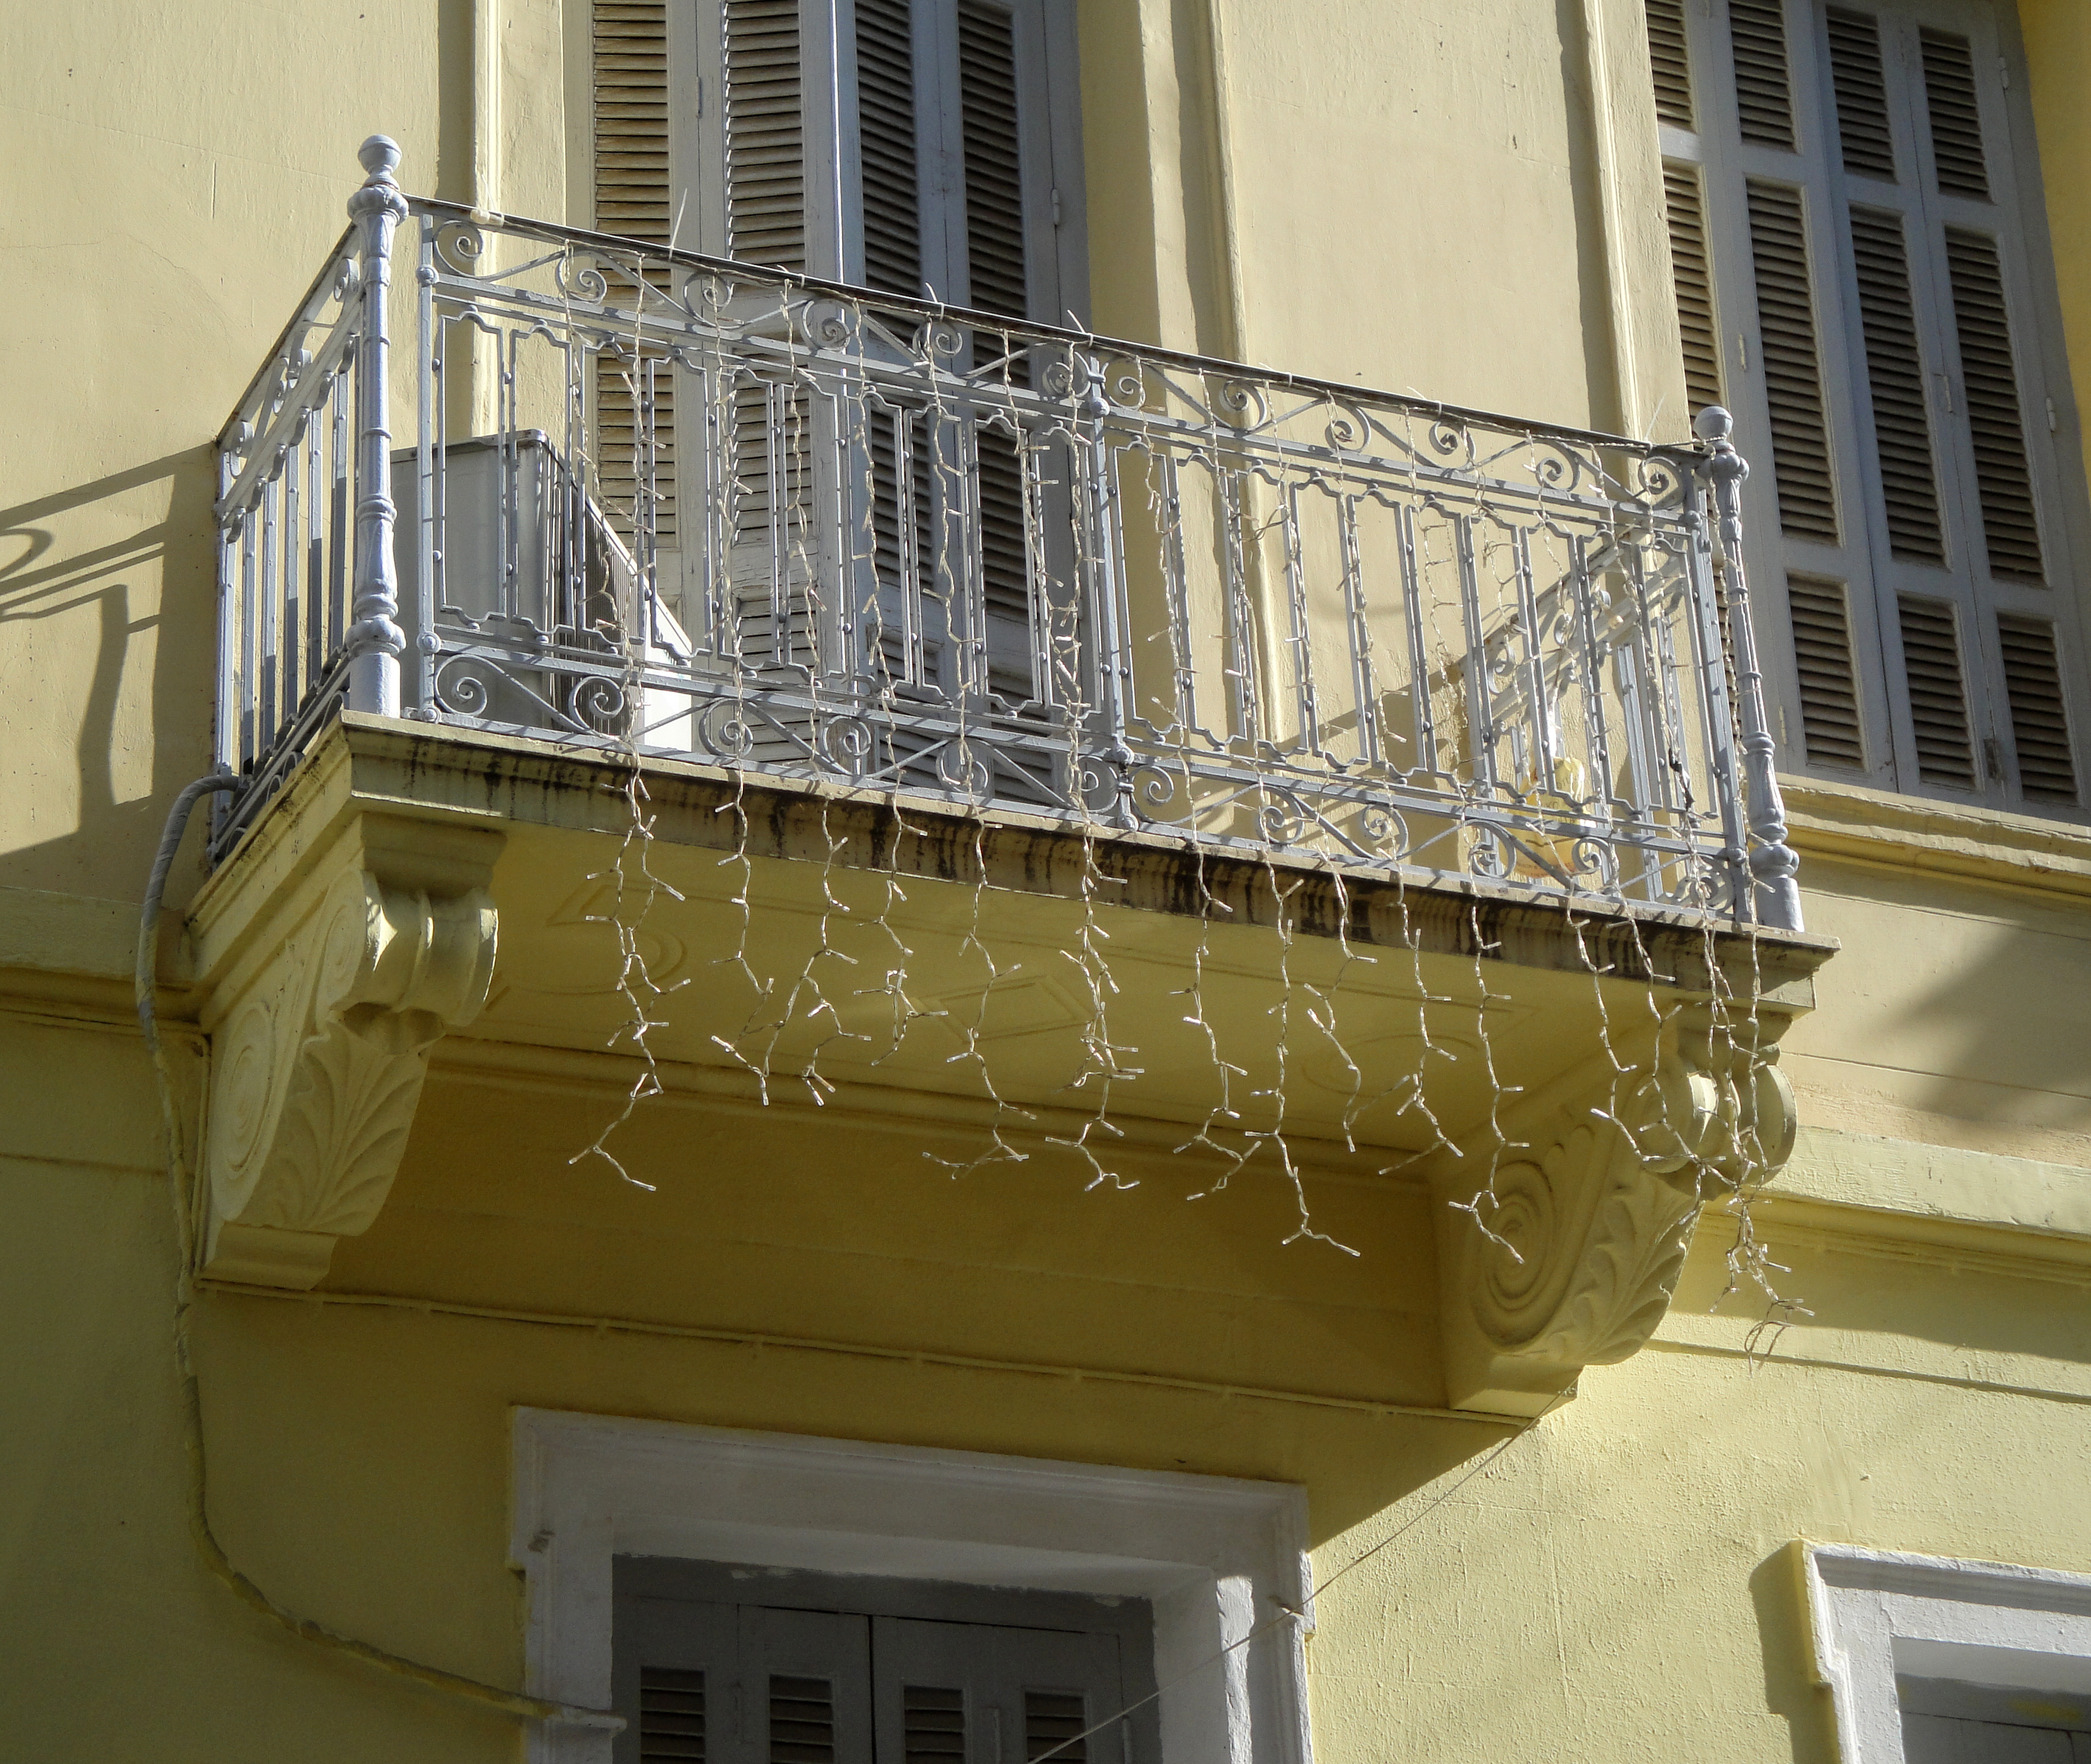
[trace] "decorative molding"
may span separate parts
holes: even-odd
[[[205,972],[213,1057],[203,1165],[208,1197],[203,1267],[218,1279],[308,1288],[325,1275],[336,1239],[367,1231],[389,1196],[420,1098],[432,1045],[448,1029],[471,1021],[486,1000],[496,946],[496,912],[487,886],[502,837],[481,830],[443,829],[383,815],[355,817],[316,859],[286,875],[263,876],[244,898],[236,883],[219,898],[209,941],[222,954]]]
[[[2005,1564],[1943,1559],[1834,1545],[1803,1543],[1797,1546],[1810,1624],[1815,1680],[1831,1691],[1843,1764],[1902,1764],[1906,1756],[1896,1678],[1901,1674],[2080,1698],[2091,1693],[2091,1576]]]
[[[2040,817],[1985,807],[1907,796],[1813,778],[1781,774],[1795,847],[1805,855],[1982,883],[2030,893],[2079,899],[2091,896],[2091,833],[2079,822]]]
[[[1505,1116],[1503,1145],[1469,1145],[1440,1171],[1441,1315],[1449,1406],[1500,1413],[1535,1416],[1572,1387],[1584,1366],[1623,1361],[1647,1342],[1666,1311],[1701,1209],[1711,1198],[1774,1175],[1791,1155],[1798,1125],[1791,1086],[1774,1063],[1782,1019],[1727,1020],[1709,1004],[1683,1005],[1664,1024],[1649,1060],[1622,1074],[1607,1058],[1590,1063]]]
[[[612,1701],[612,1568],[617,1555],[643,1555],[1151,1599],[1163,1764],[1311,1764],[1304,1649],[1313,1620],[1304,1491],[1291,1485],[520,1408],[513,1411],[514,1472],[510,1556],[527,1585],[526,1673],[532,1693],[602,1709]],[[541,1723],[529,1740],[532,1764],[611,1764],[612,1737],[601,1730]]]

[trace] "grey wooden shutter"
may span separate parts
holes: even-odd
[[[1015,23],[1009,11],[993,0],[959,0],[957,9],[968,304],[1017,318],[1030,316]],[[991,423],[975,428],[981,528],[980,568],[985,615],[987,686],[1017,705],[1033,697],[1029,610],[1030,576],[1022,451],[1017,438]],[[976,360],[985,364],[1005,352],[1006,343],[990,334],[975,338]],[[1027,378],[1027,356],[1011,367],[1014,377]]]
[[[1695,127],[1687,32],[1683,0],[1646,0],[1645,17],[1658,114],[1661,121],[1688,131]]]
[[[1087,1699],[1079,1693],[1027,1689],[1024,1693],[1024,1757],[1028,1764],[1050,1758],[1060,1764],[1088,1764],[1091,1740],[1106,1740],[1114,1735],[1090,1735],[1091,1714]]]
[[[1020,319],[1030,317],[1015,22],[1008,8],[991,0],[957,0],[957,24],[964,192],[967,304]]]
[[[1878,21],[1870,14],[1833,7],[1826,14],[1827,37],[1836,117],[1843,169],[1849,174],[1895,183],[1896,169],[1886,71],[1883,65]]]
[[[2080,799],[2053,625],[2035,618],[2001,613],[1998,616],[1999,645],[2021,792],[2037,802],[2075,804]]]
[[[630,1723],[613,1745],[618,1764],[1015,1764],[1074,1741],[1056,1756],[1078,1764],[1159,1764],[1159,1725],[1152,1701],[1152,1613],[1145,1602],[766,1569],[623,1556],[614,1564],[612,1648],[614,1706]]]
[[[1666,162],[1663,169],[1666,206],[1674,287],[1679,320],[1688,405],[1692,414],[1723,400],[1720,340],[1704,215],[1701,173],[1697,166]]]
[[[1753,178],[1747,184],[1748,229],[1757,298],[1761,364],[1770,416],[1773,474],[1777,487],[1780,527],[1787,535],[1834,546],[1839,538],[1837,499],[1824,403],[1813,283],[1801,191],[1790,186]]]
[[[806,168],[808,161],[799,0],[724,0],[722,65],[726,248],[729,254],[754,263],[800,272],[808,269]]]
[[[706,1673],[701,1668],[649,1666],[641,1663],[638,1673],[639,1697],[637,1755],[643,1764],[706,1764]]]
[[[1971,46],[1966,38],[1925,28],[1920,33],[1923,81],[1938,185],[1942,192],[1987,201],[1990,195]]]
[[[2075,602],[2048,584],[2072,580],[2062,556],[2082,517],[2079,485],[2048,438],[2060,424],[2044,392],[2056,373],[2054,299],[2021,229],[2039,213],[2011,149],[2026,125],[2022,89],[2007,90],[1995,0],[1704,0],[1650,12],[1673,254],[1694,404],[1718,381],[1758,471],[1745,493],[1759,607],[1778,641],[1759,632],[1791,757],[1892,787],[1978,796],[2001,805],[2082,805],[2075,742],[2091,718]],[[1701,295],[1691,174],[1697,173],[1709,289]],[[1709,334],[1725,346],[1709,361],[1701,340]]]
[[[855,0],[855,45],[863,222],[864,280],[870,288],[917,298],[924,293],[919,185],[916,83],[912,0]]]
[[[1011,1764],[1055,1752],[1055,1764],[1086,1764],[1087,1760],[1130,1758],[1140,1749],[1112,1719],[1127,1707],[1119,1636],[1106,1632],[882,1616],[874,1619],[872,1645],[879,1758],[899,1758],[905,1764],[935,1764],[968,1755]]]
[[[1795,145],[1783,0],[1729,0],[1729,22],[1740,137],[1744,142],[1789,149]]]
[[[590,16],[591,79],[594,127],[593,193],[595,229],[664,248],[673,243],[675,192],[670,154],[668,8],[664,0],[594,0]],[[596,356],[593,463],[596,487],[614,526],[629,537],[640,505],[642,476],[650,468],[655,542],[670,551],[676,547],[675,377],[663,367],[650,371],[610,352]],[[652,437],[640,433],[640,406],[651,401]],[[641,441],[651,438],[650,461]]]
[[[1964,669],[1954,605],[1905,593],[1897,597],[1904,678],[1920,776],[1924,783],[1972,791],[1978,783],[1968,722]]]
[[[1988,563],[1993,576],[2041,584],[2046,578],[2034,494],[2027,451],[2001,268],[1994,241],[1972,231],[1948,227],[1945,240],[1964,396]]]
[[[1800,708],[1807,763],[1863,771],[1866,763],[1846,589],[1841,582],[1790,573],[1787,580],[1787,600],[1798,675]]]
[[[1886,522],[1891,549],[1896,557],[1943,564],[1945,554],[1927,405],[1925,362],[1913,301],[1901,217],[1892,211],[1854,206],[1850,212],[1850,224],[1874,438],[1879,462]]]

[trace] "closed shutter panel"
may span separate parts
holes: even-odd
[[[1893,183],[1896,175],[1886,75],[1882,63],[1878,22],[1870,15],[1832,7],[1826,18],[1834,103],[1844,168],[1847,173]]]
[[[1729,0],[1730,27],[1741,139],[1750,143],[1791,150],[1794,145],[1791,106],[1782,0]]]
[[[865,285],[886,292],[915,298],[923,294],[916,119],[916,88],[910,0],[855,0]]]
[[[765,266],[804,273],[807,264],[806,148],[799,0],[723,0],[722,53],[726,239],[727,255]],[[814,446],[807,401],[800,388],[743,382],[732,388],[733,442],[730,498],[735,550],[733,649],[744,665],[758,671],[815,662],[815,632],[804,590],[804,485]]]
[[[1684,0],[1646,0],[1646,23],[1658,118],[1662,122],[1687,130],[1695,127]]]
[[[701,1670],[642,1666],[640,1673],[639,1755],[642,1764],[704,1764],[706,1756],[705,1674]]]
[[[664,0],[594,0],[591,16],[591,63],[594,120],[593,204],[596,229],[665,248],[674,243],[669,123],[667,11]],[[604,352],[596,359],[594,463],[597,490],[615,525],[628,534],[639,509],[643,468],[638,408],[646,393],[644,369]],[[654,532],[657,546],[672,550],[676,543],[674,378],[664,367],[653,375]]]
[[[1905,677],[1920,774],[1922,782],[1973,791],[1979,784],[1969,731],[1963,667],[1954,608],[1947,603],[1903,594],[1897,598]]]
[[[865,284],[879,291],[914,298],[924,292],[916,115],[916,85],[911,0],[856,0],[855,20]],[[873,666],[885,680],[918,683],[935,675],[935,662],[920,628],[931,534],[928,433],[908,413],[875,401],[868,408],[873,567],[881,592],[875,623]],[[903,438],[908,443],[909,494],[904,507],[899,485]],[[902,604],[912,560],[913,603]]]
[[[1017,60],[1011,12],[991,0],[959,0],[957,11],[968,304],[1019,319],[1028,315]],[[1016,438],[1003,429],[981,425],[977,433],[981,523],[981,575],[985,606],[988,687],[1017,704],[1035,697],[1030,615],[1030,581],[1022,455]],[[984,364],[1002,356],[1007,345],[998,335],[981,334],[975,338],[976,360]],[[1019,361],[1010,370],[1020,384],[1027,378],[1028,361]]]
[[[1858,296],[1886,524],[1891,551],[1895,557],[1942,565],[1945,554],[1925,390],[1925,371],[1912,295],[1902,219],[1896,213],[1854,206],[1850,215]]]
[[[903,1764],[965,1764],[967,1755],[967,1727],[964,1692],[960,1689],[909,1684],[903,1687]]]
[[[2037,619],[2003,614],[1998,619],[1999,642],[2021,791],[2028,799],[2075,804],[2078,791],[2052,625]]]
[[[1650,50],[1697,74],[1695,138],[1666,135],[1666,198],[1692,403],[1719,386],[1737,414],[1740,445],[1768,468],[1753,483],[1746,541],[1765,577],[1785,579],[1791,624],[1765,650],[1791,738],[1809,762],[1893,787],[1980,794],[2000,805],[2084,803],[2071,735],[2088,712],[2080,679],[2059,658],[2077,653],[2076,607],[2046,585],[2072,579],[2056,458],[2039,416],[2053,361],[2035,315],[2052,309],[2040,256],[2020,235],[2021,217],[2034,212],[2011,149],[2026,106],[2006,76],[2008,8],[1996,0],[1725,0],[1651,12]],[[1703,350],[1741,302],[1722,283],[1748,250],[1758,315],[1757,360]],[[1733,67],[1734,106],[1708,75],[1726,58]],[[1665,32],[1681,24],[1686,54]]]
[[[1027,278],[1015,48],[1011,14],[990,0],[959,0],[958,19],[969,305],[1020,319],[1029,316]]]
[[[1972,231],[1949,227],[1945,239],[1967,411],[1988,561],[1992,575],[2031,583],[2046,580],[2000,265],[1994,240]]]
[[[1666,162],[1663,173],[1671,262],[1683,348],[1688,405],[1692,414],[1722,402],[1720,352],[1699,172],[1696,166]]]
[[[748,261],[800,273],[806,270],[805,134],[803,110],[798,0],[725,0],[724,62],[726,226],[728,254]]]
[[[835,1764],[836,1714],[834,1684],[830,1679],[795,1675],[769,1674],[766,1697],[767,1764]]]
[[[1990,197],[1971,49],[1967,39],[1925,29],[1921,34],[1921,54],[1926,104],[1938,185],[1944,192],[1986,201]]]
[[[1796,662],[1805,756],[1808,763],[1864,770],[1865,763],[1846,590],[1843,583],[1796,575],[1787,577],[1787,597]]]
[[[1028,1764],[1050,1757],[1055,1764],[1086,1764],[1089,1756],[1087,1728],[1090,1723],[1085,1699],[1077,1693],[1027,1689],[1024,1694],[1024,1758]]]
[[[1787,186],[1753,179],[1747,186],[1749,231],[1757,300],[1761,362],[1770,421],[1774,470],[1782,530],[1787,537],[1832,545],[1839,541],[1839,523],[1826,416],[1801,192]]]

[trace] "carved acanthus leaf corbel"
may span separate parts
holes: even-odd
[[[1441,1182],[1441,1317],[1451,1404],[1497,1413],[1537,1414],[1574,1383],[1583,1366],[1622,1361],[1645,1344],[1667,1309],[1700,1210],[1708,1201],[1774,1176],[1791,1154],[1796,1124],[1791,1086],[1775,1064],[1780,1020],[1732,1020],[1708,1005],[1688,1005],[1672,1013],[1643,1066],[1622,1075],[1607,1056],[1511,1115],[1506,1130],[1519,1155],[1490,1160],[1485,1148],[1468,1148],[1466,1184],[1451,1176]]]
[[[367,1231],[387,1197],[410,1132],[434,1041],[476,1016],[486,998],[496,946],[496,912],[486,886],[500,835],[446,834],[439,850],[412,826],[364,816],[329,854],[329,860],[252,912],[242,940],[247,951],[213,1008],[213,1072],[204,1161],[209,1210],[205,1240],[205,1270],[224,1279],[308,1287],[325,1274],[336,1239]]]

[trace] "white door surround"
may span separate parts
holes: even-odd
[[[1145,1598],[1153,1603],[1164,1764],[1310,1764],[1303,1641],[1311,1622],[1304,1491],[1295,1486],[521,1408],[514,1411],[511,1558],[528,1586],[527,1677],[531,1694],[602,1709],[611,1699],[612,1559],[642,1555]],[[532,1764],[610,1764],[612,1736],[604,1731],[540,1723],[531,1739]]]

